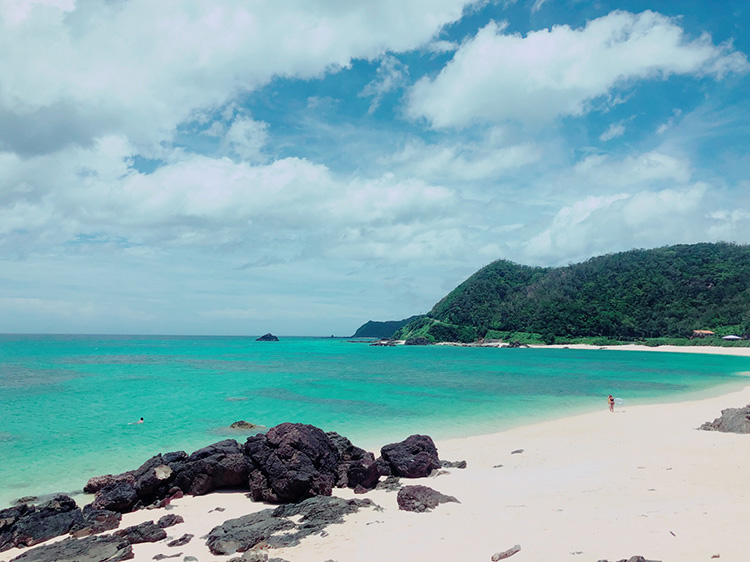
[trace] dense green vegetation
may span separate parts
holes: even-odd
[[[355,338],[388,338],[395,332],[410,322],[420,317],[418,316],[413,316],[409,318],[397,321],[369,321],[359,327],[352,337]]]
[[[473,341],[480,338],[512,339],[529,343],[555,343],[631,341],[657,342],[670,338],[685,341],[697,329],[713,330],[717,336],[750,333],[750,250],[749,246],[726,243],[679,245],[649,250],[636,250],[596,257],[579,264],[553,268],[530,267],[502,260],[490,264],[473,275],[436,304],[426,316],[415,319],[394,334],[399,338],[423,336],[433,341]]]

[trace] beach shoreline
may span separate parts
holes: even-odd
[[[512,560],[619,560],[636,554],[663,561],[709,560],[718,553],[722,560],[745,560],[750,543],[745,534],[746,503],[750,493],[746,472],[750,457],[750,436],[696,430],[702,423],[718,417],[722,409],[750,404],[750,385],[738,391],[694,401],[618,407],[612,415],[602,401],[602,410],[529,425],[491,434],[436,442],[441,459],[467,461],[467,469],[446,469],[436,476],[412,480],[402,479],[402,484],[422,484],[457,498],[461,503],[442,504],[430,513],[411,513],[398,510],[395,493],[377,489],[360,496],[347,489],[334,489],[334,495],[345,498],[370,498],[383,510],[364,509],[327,528],[325,534],[310,536],[295,547],[269,550],[269,555],[292,561],[447,560],[489,560],[493,554],[519,544],[522,549]],[[223,521],[267,508],[267,504],[251,502],[244,494],[223,492],[174,500],[172,510],[144,510],[123,515],[122,527],[156,519],[169,512],[183,516],[186,522],[169,529],[172,539],[188,532],[196,537],[185,546],[168,548],[164,542],[133,545],[136,560],[150,560],[158,554],[193,556],[202,561],[231,559],[210,554],[201,537]],[[11,560],[20,550],[0,553],[0,559]]]

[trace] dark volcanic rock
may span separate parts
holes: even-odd
[[[145,506],[169,496],[178,470],[182,466],[189,456],[183,450],[164,454],[159,454],[149,459],[133,472],[136,481],[135,486],[138,497]]]
[[[0,510],[0,552],[14,547],[35,545],[55,537],[66,534],[71,530],[82,523],[83,517],[74,500],[65,494],[61,494],[48,501],[37,505],[22,505]]]
[[[140,524],[115,531],[114,535],[125,538],[130,544],[136,544],[148,542],[156,542],[165,539],[167,535],[166,531],[157,525],[152,521],[148,521]]]
[[[193,495],[203,495],[220,488],[235,487],[243,487],[247,486],[248,466],[242,447],[234,439],[227,439],[194,452],[177,468],[178,472],[174,484],[186,493]]]
[[[95,499],[91,504],[94,509],[113,511],[124,513],[128,512],[135,506],[138,501],[138,495],[133,484],[123,481],[118,481],[108,485],[98,491]]]
[[[195,535],[189,534],[185,534],[180,537],[167,543],[167,547],[173,547],[182,546],[190,542]]]
[[[416,337],[405,340],[404,344],[407,345],[421,346],[430,345],[432,342],[426,338],[419,336],[421,337]]]
[[[338,479],[338,469],[339,453],[334,445],[322,430],[311,425],[288,423],[284,423],[270,429],[267,433],[250,437],[245,444],[245,454],[249,462],[249,474],[248,483],[252,498],[257,501],[266,501],[274,503],[295,502],[318,495],[330,495],[333,487]]]
[[[399,478],[394,476],[388,476],[384,481],[377,484],[376,489],[380,490],[383,489],[387,491],[397,491],[402,488],[402,485]]]
[[[660,562],[662,561],[656,560],[648,560],[644,558],[645,557],[638,555],[634,555],[636,556],[633,556],[628,559],[622,559],[615,562]],[[597,562],[610,562],[607,560],[600,560]]]
[[[391,475],[411,478],[427,477],[433,470],[441,467],[436,446],[429,436],[419,435],[412,435],[402,442],[385,445],[381,450],[381,457],[390,469]]]
[[[127,482],[135,486],[135,478],[132,471],[131,471],[115,475],[106,475],[93,477],[89,479],[83,490],[85,493],[94,494],[108,485],[118,482]]]
[[[211,530],[208,536],[207,545],[213,554],[222,555],[248,551],[262,541],[273,547],[284,547],[297,545],[301,539],[309,535],[320,532],[328,525],[342,522],[344,515],[355,512],[362,507],[373,507],[373,503],[367,499],[346,500],[334,497],[319,496],[308,499],[296,504],[287,504],[274,509],[269,509],[227,521]],[[294,523],[289,517],[299,517],[299,523]]]
[[[400,489],[397,496],[397,502],[400,510],[416,512],[422,512],[430,510],[436,507],[441,503],[452,502],[461,503],[454,497],[445,495],[431,488],[420,485],[408,485]]]
[[[732,408],[721,410],[721,416],[712,422],[705,422],[699,429],[704,430],[737,433],[750,433],[750,405],[740,408]]]
[[[337,449],[339,454],[338,476],[336,486],[355,488],[359,486],[366,489],[372,489],[377,483],[380,475],[375,460],[374,454],[355,446],[345,437],[335,432],[329,432],[325,434]]]
[[[71,534],[75,537],[82,537],[100,533],[109,530],[115,529],[119,526],[122,516],[120,513],[107,510],[96,509],[90,504],[82,508],[82,521],[71,529]]]
[[[278,337],[270,333],[267,333],[262,336],[256,339],[255,341],[271,341],[275,342],[279,341]]]
[[[467,467],[467,463],[465,460],[457,461],[452,461],[440,460],[441,467],[446,468],[451,468],[464,469]]]
[[[12,562],[116,562],[133,559],[134,557],[131,545],[123,537],[109,536],[97,536],[80,539],[68,538],[53,544],[40,546],[29,550],[10,561]]]
[[[174,514],[168,514],[163,516],[157,521],[157,525],[162,528],[167,528],[185,522],[182,516]]]
[[[291,520],[272,517],[273,509],[267,509],[259,512],[226,521],[221,525],[216,527],[209,532],[206,544],[214,555],[226,555],[248,550],[262,541],[266,541],[275,533],[293,529],[297,526]]]

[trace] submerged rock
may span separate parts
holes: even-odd
[[[737,433],[750,433],[750,405],[740,408],[729,408],[721,411],[721,416],[712,422],[706,422],[698,428],[702,430]]]
[[[233,423],[229,426],[231,429],[246,430],[254,430],[259,428],[263,426],[261,426],[242,420],[240,420]]]

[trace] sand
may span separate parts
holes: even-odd
[[[270,550],[270,554],[293,562],[420,561],[490,561],[493,554],[519,544],[522,550],[508,559],[514,561],[577,561],[618,560],[640,554],[648,559],[679,562],[707,561],[719,556],[721,561],[750,561],[750,539],[747,532],[750,491],[750,436],[695,430],[702,422],[718,417],[722,409],[750,404],[750,388],[702,400],[656,405],[632,406],[626,404],[609,413],[603,396],[601,411],[555,420],[494,434],[437,442],[441,459],[468,461],[467,469],[449,469],[434,477],[402,481],[407,484],[425,484],[462,502],[442,504],[429,514],[398,511],[395,492],[373,491],[363,496],[355,496],[351,490],[334,490],[342,497],[370,497],[383,510],[364,509],[346,518],[345,523],[328,527],[326,536],[310,536],[295,548]],[[181,514],[187,522],[168,529],[171,539],[189,533],[196,537],[185,546],[171,548],[162,543],[134,545],[136,560],[151,560],[157,553],[196,557],[201,562],[230,559],[211,555],[200,537],[225,520],[268,507],[248,500],[243,493],[219,493],[176,500],[170,512],[163,509],[125,514],[122,527],[171,513]],[[409,434],[392,435],[386,442],[399,441]],[[0,557],[7,561],[18,552],[4,552]]]

